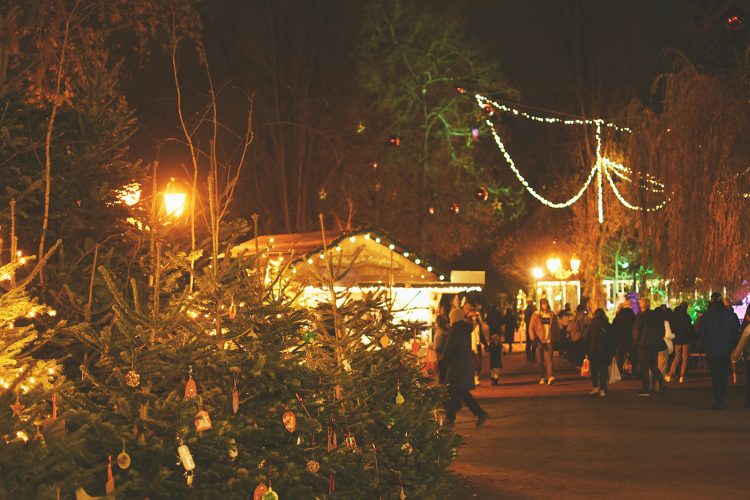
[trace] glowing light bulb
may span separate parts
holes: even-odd
[[[540,267],[536,267],[532,269],[532,275],[534,279],[540,279],[544,276],[544,272]]]

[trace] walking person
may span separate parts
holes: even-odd
[[[694,339],[695,335],[695,331],[690,317],[687,311],[687,303],[683,302],[674,309],[671,325],[674,336],[674,357],[666,379],[668,383],[676,376],[678,365],[680,367],[679,384],[684,382],[689,356],[690,346]]]
[[[584,358],[584,352],[583,337],[588,325],[591,320],[588,315],[585,304],[579,304],[576,309],[576,313],[573,319],[568,322],[568,339],[567,356],[566,358],[573,366],[580,367]]]
[[[650,299],[641,297],[639,304],[641,311],[636,318],[634,329],[634,344],[637,350],[637,356],[641,371],[641,375],[643,383],[642,388],[636,395],[641,396],[651,396],[651,376],[658,384],[661,395],[666,394],[667,386],[663,373],[659,370],[658,361],[659,353],[667,347],[664,338],[666,331],[664,318],[659,310],[651,311],[650,306]]]
[[[740,359],[740,357],[744,355],[744,359],[746,371],[746,400],[744,406],[746,408],[750,408],[750,307],[748,307],[743,323],[744,327],[742,330],[740,338],[732,356],[732,362],[736,364]]]
[[[515,339],[515,333],[518,327],[518,322],[517,317],[515,312],[512,308],[508,307],[506,310],[504,321],[504,339],[508,346],[508,352],[512,352],[513,343]]]
[[[617,358],[618,366],[621,372],[623,371],[625,360],[633,356],[633,344],[632,333],[635,320],[635,314],[629,300],[624,300],[619,307],[616,315],[612,323],[612,327],[617,346]]]
[[[536,346],[530,334],[531,319],[533,315],[536,311],[533,300],[527,300],[527,306],[523,312],[524,316],[526,339],[526,354],[527,360],[533,362],[535,358]]]
[[[539,353],[539,359],[540,377],[539,384],[547,383],[550,386],[555,380],[553,373],[553,339],[559,337],[559,326],[556,315],[551,311],[548,300],[544,298],[540,300],[540,310],[533,313],[531,318],[530,333],[533,341]]]
[[[707,310],[704,314],[698,328],[698,338],[702,341],[707,357],[712,380],[712,385],[714,396],[714,403],[711,408],[719,411],[723,406],[725,399],[727,379],[729,375],[730,365],[730,355],[734,341],[736,340],[739,329],[739,323],[733,311],[724,306],[720,292],[713,292]]]
[[[449,334],[450,324],[448,317],[443,314],[439,314],[436,320],[436,330],[433,342],[438,364],[439,382],[441,384],[445,383],[445,372],[440,361],[442,359],[446,341]]]
[[[501,373],[503,346],[499,335],[492,335],[491,341],[487,349],[490,357],[491,381],[492,385],[498,385]]]
[[[475,377],[475,385],[480,386],[480,376],[482,369],[482,354],[483,346],[486,350],[488,343],[486,337],[487,324],[483,322],[480,312],[475,312],[472,317],[472,330],[471,334],[472,344],[471,344],[474,361]]]
[[[482,426],[488,417],[488,413],[482,409],[470,393],[474,388],[474,369],[471,346],[472,341],[471,336],[472,327],[464,318],[464,311],[458,307],[450,312],[451,327],[445,345],[441,362],[445,367],[445,377],[448,387],[449,399],[446,405],[446,416],[448,424],[454,424],[457,411],[463,402],[477,418],[476,426]]]
[[[593,318],[587,327],[584,336],[584,346],[589,359],[592,384],[591,395],[597,395],[601,397],[605,397],[607,392],[607,386],[609,375],[609,367],[615,353],[616,344],[612,328],[606,315],[603,309],[600,308],[595,311]]]

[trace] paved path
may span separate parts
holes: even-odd
[[[524,354],[514,354],[504,357],[505,373],[500,386],[490,386],[487,380],[473,393],[491,416],[482,429],[475,428],[473,416],[464,408],[458,413],[456,429],[467,441],[459,450],[453,469],[459,477],[459,485],[451,500],[468,499],[538,498],[627,498],[631,499],[688,498],[750,498],[750,410],[740,407],[744,402],[744,377],[740,377],[740,385],[729,389],[726,408],[721,411],[708,410],[712,398],[707,373],[696,373],[683,384],[671,383],[665,397],[635,397],[639,384],[631,380],[615,384],[606,398],[589,397],[590,381],[581,379],[571,368],[558,372],[558,382],[550,387],[537,385],[536,366],[526,364]]]

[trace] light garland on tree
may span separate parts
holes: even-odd
[[[632,204],[625,199],[617,188],[612,175],[632,184],[634,172],[627,167],[610,159],[602,154],[602,128],[607,127],[621,132],[630,133],[631,129],[598,119],[564,119],[534,115],[496,102],[479,94],[475,94],[475,98],[479,107],[488,112],[491,117],[495,110],[508,113],[541,123],[571,125],[593,125],[597,128],[595,132],[596,144],[596,159],[582,187],[570,198],[563,202],[554,202],[544,197],[532,187],[517,167],[490,118],[485,121],[490,130],[497,145],[509,166],[521,183],[531,195],[543,204],[551,208],[566,208],[578,202],[596,177],[598,222],[603,224],[604,218],[604,181],[605,177],[619,202],[628,209],[640,211],[653,212],[662,208],[671,200],[667,196],[664,201],[652,207],[645,207]],[[663,194],[665,185],[654,177],[646,173],[643,177],[644,182],[639,187],[650,192]]]

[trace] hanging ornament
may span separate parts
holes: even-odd
[[[417,354],[420,352],[421,348],[421,344],[419,340],[415,337],[411,345],[411,350],[413,354]]]
[[[472,128],[471,131],[472,142],[477,142],[479,139],[479,129],[477,128]]]
[[[195,382],[192,376],[192,366],[189,366],[189,378],[185,385],[184,398],[186,400],[197,396],[197,387]]]
[[[460,203],[456,202],[453,202],[449,207],[449,212],[455,215],[459,214],[460,210]]]
[[[383,348],[389,347],[388,346],[390,342],[390,338],[386,335],[388,334],[384,334],[380,339],[380,343]]]
[[[365,132],[366,128],[365,123],[360,121],[357,125],[356,129],[356,133],[359,134],[361,134]]]
[[[487,116],[490,117],[494,116],[495,112],[494,108],[491,103],[486,103],[483,107],[484,110]]]
[[[743,28],[745,24],[745,20],[742,11],[736,9],[732,9],[726,12],[725,19],[725,26],[729,29],[734,30],[738,30]]]
[[[121,453],[117,457],[117,464],[119,468],[123,470],[128,469],[131,464],[131,458],[125,449],[125,439],[123,439],[123,447]]]
[[[136,370],[132,369],[125,374],[125,381],[128,386],[132,388],[138,387],[140,383],[140,374]]]
[[[293,433],[296,429],[296,417],[294,413],[290,411],[285,411],[282,416],[282,421],[284,426],[288,432]]]
[[[240,399],[239,392],[237,388],[237,381],[235,380],[233,389],[232,394],[232,408],[233,414],[235,414],[236,415],[239,409],[240,403]]]
[[[105,487],[105,491],[107,495],[114,495],[115,491],[115,485],[112,468],[112,457],[108,456],[107,480]]]
[[[201,409],[196,413],[194,421],[196,431],[201,432],[212,429],[212,423],[209,415],[207,411]]]
[[[406,496],[403,487],[401,487],[399,496],[400,500],[405,500],[406,498]]]
[[[236,304],[232,301],[229,308],[228,315],[231,320],[235,319],[237,315],[237,308]]]
[[[378,162],[376,161],[368,161],[367,163],[368,167],[372,170],[377,170],[379,166]]]
[[[427,213],[430,215],[434,215],[436,212],[436,210],[434,206],[429,206],[427,209]]]
[[[408,433],[409,432],[405,433],[404,442],[401,447],[402,452],[403,452],[407,454],[411,454],[413,450],[413,446],[409,443],[408,438]]]
[[[486,187],[480,186],[475,192],[475,197],[476,199],[481,201],[485,201],[488,199],[489,193]]]
[[[228,456],[230,457],[231,461],[234,461],[238,456],[238,449],[235,438],[230,438],[228,444]]]
[[[356,450],[357,448],[357,443],[355,438],[353,434],[350,433],[349,432],[345,438],[345,444],[348,449],[352,450]]]
[[[391,145],[396,147],[400,146],[401,142],[401,138],[397,135],[389,136],[388,143]]]
[[[17,395],[15,403],[8,406],[12,409],[13,416],[20,417],[22,412],[23,411],[25,407],[20,401],[20,396],[18,392],[17,392],[16,396]]]
[[[345,359],[342,363],[343,367],[346,372],[351,372],[352,369],[349,361]]]
[[[465,94],[466,93],[466,89],[462,87],[458,86],[460,87],[455,87],[454,89],[457,93],[461,94]]]
[[[317,335],[315,331],[308,331],[304,334],[303,339],[306,344],[310,344],[314,343],[317,339]]]
[[[253,494],[253,500],[263,500],[263,496],[268,492],[268,488],[265,484],[261,483],[259,483],[256,487]]]
[[[325,189],[326,188],[321,188],[318,194],[319,198],[319,200],[323,201],[327,199],[328,194]]]
[[[401,394],[400,389],[400,380],[398,380],[397,383],[397,394],[395,400],[396,404],[398,405],[402,405],[405,401],[405,397]]]
[[[314,460],[309,460],[306,465],[307,470],[312,473],[315,474],[319,472],[320,470],[320,463]]]
[[[327,451],[330,452],[337,448],[337,436],[334,430],[329,426],[328,428],[327,435]]]
[[[492,203],[493,210],[497,211],[501,211],[503,205],[501,201],[497,200]]]
[[[279,500],[279,497],[277,493],[269,486],[269,488],[267,492],[263,494],[262,499],[263,500]]]
[[[179,440],[178,452],[179,460],[185,470],[185,475],[187,484],[189,487],[192,486],[195,467],[195,463],[192,456],[188,446],[184,444],[181,438]]]
[[[341,400],[343,396],[343,390],[341,386],[337,384],[334,388],[334,399],[337,400]]]
[[[389,431],[390,430],[395,426],[395,420],[392,418],[388,420],[388,422],[386,423],[386,427]]]

